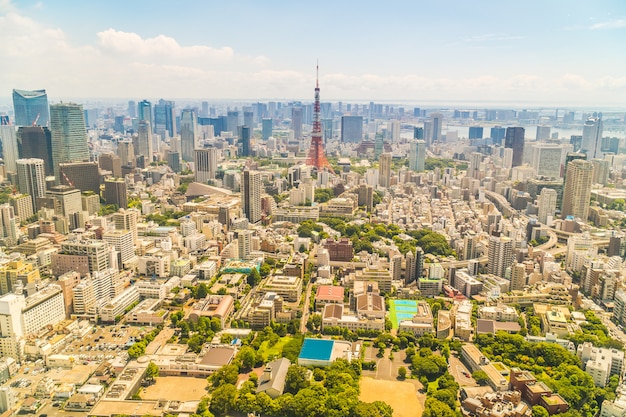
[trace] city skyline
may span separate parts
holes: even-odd
[[[304,4],[210,3],[192,2],[183,7],[165,2],[146,2],[94,4],[0,0],[0,37],[4,42],[8,66],[0,83],[0,96],[4,101],[14,89],[46,89],[53,102],[75,98],[126,98],[155,97],[217,100],[224,99],[308,99],[315,78],[314,61],[320,59],[320,80],[325,100],[440,102],[512,103],[597,108],[624,107],[626,57],[618,53],[626,30],[626,6],[615,1],[604,1],[592,8],[566,2],[510,4],[482,3],[479,7],[459,2],[455,6],[401,2],[382,5],[373,2],[347,3],[316,2],[317,8]]]

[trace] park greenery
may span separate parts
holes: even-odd
[[[373,243],[378,241],[393,242],[401,253],[405,254],[410,251],[415,252],[416,247],[421,247],[424,253],[439,256],[456,256],[455,252],[450,246],[444,236],[434,231],[427,229],[412,230],[408,231],[401,229],[398,225],[392,224],[387,225],[368,223],[358,224],[354,222],[347,222],[343,219],[332,217],[322,217],[319,222],[326,224],[346,237],[350,238],[353,244],[354,250],[357,253],[363,250],[370,253],[375,251]]]
[[[285,393],[274,400],[264,392],[256,393],[258,378],[252,376],[237,389],[238,374],[243,365],[241,351],[234,362],[213,374],[209,379],[211,394],[210,401],[202,401],[198,407],[197,413],[203,417],[231,415],[235,413],[260,413],[267,416],[310,417],[392,417],[393,411],[386,403],[378,401],[368,403],[359,400],[359,380],[361,372],[360,362],[349,362],[340,358],[328,367],[315,369],[313,378],[309,380],[307,369],[298,365],[291,365],[287,372],[285,383]]]
[[[537,379],[545,383],[555,392],[561,395],[581,416],[590,417],[595,415],[604,400],[611,400],[615,398],[615,390],[619,382],[617,376],[612,376],[607,387],[603,388],[596,387],[591,376],[582,370],[580,360],[566,349],[555,343],[530,343],[522,335],[513,335],[498,331],[497,335],[489,334],[476,335],[475,343],[488,358],[493,361],[500,361],[510,367],[516,367],[533,372]]]

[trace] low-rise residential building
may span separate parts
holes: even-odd
[[[501,305],[489,306],[483,305],[478,308],[478,317],[482,319],[493,320],[497,321],[510,322],[516,321],[519,319],[519,315],[517,311],[514,307],[499,304]]]
[[[611,375],[617,375],[621,377],[624,363],[624,352],[616,349],[599,348],[595,347],[589,342],[584,342],[578,346],[577,355],[583,364],[583,368],[593,379],[595,384],[600,387],[605,387]]]
[[[302,281],[301,277],[291,276],[274,275],[269,278],[263,286],[263,291],[275,293],[279,295],[285,300],[291,302],[299,302],[302,292]]]

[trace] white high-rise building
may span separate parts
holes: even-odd
[[[588,118],[583,126],[582,139],[582,152],[586,153],[589,160],[597,158],[602,158],[603,155],[601,150],[603,129],[603,123],[601,119],[596,117]]]
[[[390,140],[395,143],[400,141],[400,121],[398,120],[390,120],[388,123],[388,129],[390,136]]]
[[[2,142],[3,150],[3,156],[5,167],[5,172],[15,172],[17,168],[16,167],[16,161],[18,158],[18,148],[16,134],[16,130],[15,126],[11,125],[0,125],[0,141]]]
[[[409,148],[409,169],[413,171],[419,172],[424,171],[425,167],[426,142],[422,140],[415,140],[410,143]]]
[[[18,159],[16,162],[18,181],[18,188],[21,193],[30,195],[32,199],[33,212],[37,212],[37,208],[36,199],[39,197],[44,197],[46,192],[45,173],[44,161],[42,159],[32,158],[26,159]]]
[[[538,198],[538,219],[541,224],[549,225],[554,217],[556,209],[557,201],[557,194],[556,190],[548,188],[543,188]]]
[[[253,232],[252,230],[238,230],[237,233],[237,239],[238,255],[240,259],[249,259],[251,252],[251,244]]]
[[[93,282],[89,279],[83,279],[73,290],[73,298],[72,300],[74,313],[79,315],[94,314],[96,313],[95,308],[97,304],[96,296],[95,295]]]
[[[12,246],[17,243],[18,229],[18,224],[17,219],[15,215],[14,208],[8,204],[0,205],[0,237],[3,238],[6,246]]]
[[[115,247],[115,250],[120,253],[121,261],[123,263],[128,261],[132,259],[135,255],[134,251],[133,238],[132,232],[128,230],[113,230],[107,232],[103,234],[103,240],[107,242],[112,246]]]
[[[491,235],[489,240],[488,255],[488,262],[487,269],[488,273],[503,277],[505,276],[506,269],[512,265],[513,259],[513,241],[511,238],[503,236],[495,236]]]
[[[20,358],[21,352],[18,342],[24,335],[24,329],[22,319],[22,312],[26,306],[24,296],[20,294],[9,293],[0,297],[0,355],[16,358]]]

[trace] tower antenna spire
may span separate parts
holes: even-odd
[[[316,88],[319,88],[319,60],[317,60],[316,71]]]
[[[316,76],[315,99],[313,109],[313,121],[310,147],[307,159],[307,165],[315,167],[318,170],[325,169],[330,172],[334,172],[325,155],[322,130],[321,115],[320,93],[319,82],[319,63],[317,63],[316,70]]]

